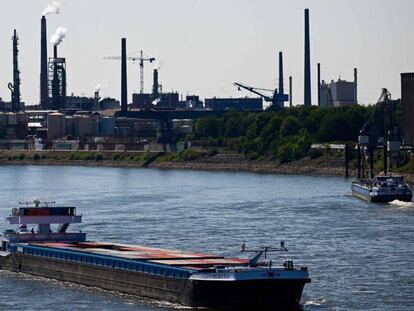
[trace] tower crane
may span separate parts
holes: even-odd
[[[140,73],[140,93],[143,94],[144,92],[144,62],[148,62],[147,61],[151,63],[155,61],[155,59],[154,57],[144,58],[142,49],[140,52],[140,56],[138,57],[127,57],[127,60],[130,60],[134,62],[137,61],[139,61]],[[121,60],[121,57],[119,56],[107,56],[103,58],[106,60]]]
[[[283,102],[288,101],[288,95],[283,94],[279,93],[277,89],[273,90],[261,88],[252,87],[241,83],[235,82],[234,84],[239,90],[244,89],[261,97],[267,102],[268,102],[272,103],[270,109],[279,109],[284,107],[280,104],[282,103],[283,105]],[[271,96],[266,95],[261,92],[273,92],[273,95]]]

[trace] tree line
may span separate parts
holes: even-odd
[[[251,159],[270,157],[279,159],[283,162],[299,159],[309,154],[312,143],[344,142],[357,142],[359,132],[374,110],[374,106],[351,105],[351,106],[332,108],[327,109],[316,107],[307,107],[303,106],[277,111],[253,112],[229,112],[222,116],[211,116],[198,120],[196,124],[196,137],[208,147],[222,147],[229,150],[246,154]]]

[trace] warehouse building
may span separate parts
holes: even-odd
[[[237,111],[263,111],[263,105],[262,98],[245,98],[215,98],[205,99],[205,108],[208,109],[218,111],[234,110]]]

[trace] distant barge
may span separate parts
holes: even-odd
[[[384,203],[391,202],[395,200],[403,201],[407,202],[411,202],[412,198],[412,191],[408,184],[404,183],[403,176],[397,175],[393,175],[389,174],[387,175],[378,175],[371,179],[359,179],[353,182],[351,186],[353,196],[360,198],[369,202],[380,202]]]
[[[282,243],[278,250],[267,247],[257,250],[253,259],[225,258],[220,256],[122,244],[95,242],[87,242],[85,233],[77,232],[67,233],[68,224],[81,222],[82,215],[76,215],[76,207],[58,207],[40,206],[40,202],[36,200],[33,206],[14,208],[8,220],[10,224],[20,225],[19,231],[7,230],[1,236],[0,269],[14,271],[116,291],[193,307],[239,307],[255,309],[279,306],[299,306],[304,285],[311,282],[307,267],[296,268],[291,260],[286,260],[282,267],[273,267],[271,262],[260,262],[261,256],[272,250],[287,251]],[[27,224],[38,224],[38,230],[27,230]],[[51,224],[60,224],[55,232],[51,230]]]

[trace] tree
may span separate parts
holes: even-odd
[[[219,119],[213,116],[211,116],[201,119],[197,122],[196,127],[197,132],[199,132],[202,137],[211,137],[216,138],[219,136],[220,128],[220,123]]]
[[[280,133],[283,136],[292,136],[297,134],[299,130],[300,127],[297,118],[296,118],[292,116],[289,116],[285,118],[282,123]]]

